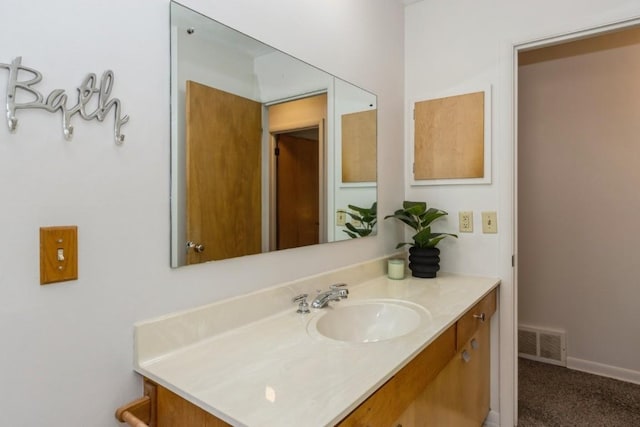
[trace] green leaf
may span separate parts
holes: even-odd
[[[414,235],[413,238],[417,247],[428,247],[428,244],[430,239],[432,235],[430,227],[427,227]]]
[[[350,212],[346,212],[351,218],[357,221],[362,222],[363,222],[363,218],[361,216],[354,214]]]
[[[354,239],[359,237],[359,236],[346,230],[343,230],[343,232],[344,232],[350,236],[351,238],[355,238]]]
[[[357,234],[358,230],[350,223],[349,222],[345,223],[346,228],[353,232],[356,232]]]
[[[399,243],[397,244],[395,249],[399,249],[407,245],[412,246],[412,243],[405,242],[403,243]]]
[[[434,233],[432,236],[431,240],[428,242],[428,246],[426,247],[435,247],[440,241],[449,236],[457,238],[457,235],[448,233]]]
[[[415,220],[413,216],[408,215],[404,210],[397,210],[393,215],[389,215],[385,217],[385,219],[392,218],[398,219],[412,228],[416,230],[418,230],[420,226],[419,227],[419,223]]]
[[[405,210],[408,214],[413,215],[419,216],[423,214],[427,209],[427,204],[424,202],[418,202],[404,201],[403,204],[404,212]]]
[[[447,212],[438,209],[432,208],[430,208],[421,218],[421,225],[424,227],[428,225],[435,220],[443,216],[448,215]]]

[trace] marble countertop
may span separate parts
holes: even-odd
[[[364,343],[350,343],[333,340],[308,331],[309,322],[332,308],[314,309],[308,314],[297,314],[295,305],[291,303],[291,294],[299,291],[290,286],[231,300],[141,323],[136,325],[136,371],[232,425],[245,426],[323,426],[335,424],[347,415],[459,318],[466,311],[499,284],[499,279],[442,274],[438,278],[393,280],[381,275],[349,287],[350,294],[347,300],[329,303],[334,307],[360,300],[374,299],[395,299],[418,304],[428,311],[428,320],[410,334],[384,341]],[[234,323],[227,319],[238,316],[237,307],[242,306],[246,310],[262,308],[262,301],[278,301],[270,314],[265,308],[259,317]],[[278,297],[287,303],[283,310]]]

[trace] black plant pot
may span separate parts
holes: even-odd
[[[437,248],[427,248],[409,247],[409,268],[412,272],[412,276],[420,278],[432,278],[436,277],[436,273],[440,269],[439,264],[440,259],[439,256],[440,250]]]

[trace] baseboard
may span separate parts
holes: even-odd
[[[607,377],[636,384],[640,384],[640,372],[594,362],[571,357],[567,357],[567,368]]]
[[[500,419],[499,412],[493,411],[495,410],[490,410],[490,411],[485,420],[483,424],[483,427],[499,427],[500,425]]]
[[[557,361],[552,359],[534,356],[522,353],[518,353],[518,357],[526,359],[543,363],[552,364],[558,366],[567,367],[566,363],[567,364],[566,360],[562,361]]]

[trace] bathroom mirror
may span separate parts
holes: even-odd
[[[343,222],[350,222],[358,229],[367,226],[353,221],[349,205],[364,208],[375,206],[377,195],[376,170],[376,123],[377,99],[375,95],[224,25],[173,1],[171,8],[171,266],[175,267],[197,263],[350,239]]]

